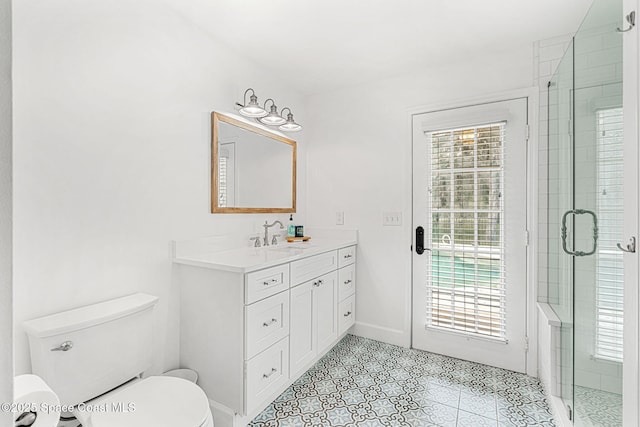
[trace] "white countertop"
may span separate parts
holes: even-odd
[[[318,254],[335,250],[357,244],[357,238],[347,237],[343,239],[337,238],[313,239],[307,242],[283,243],[276,245],[258,248],[248,247],[197,254],[178,256],[173,257],[173,262],[180,264],[233,272],[246,273],[297,260]]]

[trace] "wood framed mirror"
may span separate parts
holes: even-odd
[[[211,193],[211,213],[296,213],[296,141],[274,132],[263,126],[254,124],[243,118],[217,112],[211,112],[212,128]]]

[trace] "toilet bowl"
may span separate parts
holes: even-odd
[[[140,293],[24,322],[24,329],[28,333],[33,373],[41,377],[59,398],[62,406],[75,408],[71,411],[84,427],[213,427],[213,419],[208,399],[204,391],[193,382],[172,376],[144,376],[145,371],[150,369],[153,359],[153,307],[159,301],[157,297]]]
[[[169,426],[192,427],[213,427],[213,422],[207,397],[200,387],[189,381],[180,378],[161,376],[152,376],[144,379],[135,381],[79,406],[73,413],[84,427],[152,427]]]

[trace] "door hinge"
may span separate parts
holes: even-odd
[[[526,337],[524,339],[525,344],[524,347],[525,352],[528,352],[529,350],[529,339],[530,338]]]
[[[530,235],[528,230],[525,230],[524,238],[525,240],[525,246],[529,246],[530,242]]]
[[[573,411],[571,407],[572,406],[567,405],[566,410],[567,408],[567,414],[570,421],[573,421]]]
[[[525,140],[528,141],[529,141],[530,137],[530,127],[527,123],[527,125],[525,125]]]

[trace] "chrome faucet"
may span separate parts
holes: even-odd
[[[268,246],[269,242],[268,229],[273,226],[277,224],[281,225],[280,226],[280,230],[285,228],[282,222],[278,220],[277,220],[270,224],[265,219],[265,222],[263,226],[265,231],[264,237],[263,246]],[[276,236],[274,234],[272,243],[273,245],[277,244]]]

